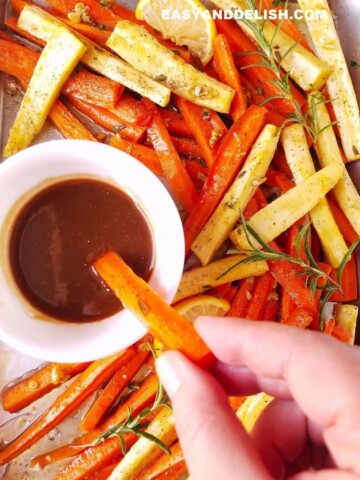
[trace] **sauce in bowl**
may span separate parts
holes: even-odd
[[[15,220],[10,239],[10,263],[13,276],[21,293],[34,308],[48,317],[69,322],[87,322],[103,319],[117,313],[122,307],[121,303],[99,280],[93,271],[92,264],[97,257],[108,250],[115,250],[137,274],[146,280],[150,277],[154,261],[154,252],[152,232],[146,217],[133,200],[123,191],[103,181],[82,178],[63,181],[52,185],[35,195],[22,209]]]

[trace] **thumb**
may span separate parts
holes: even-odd
[[[265,468],[253,443],[230,408],[225,392],[212,376],[195,365],[180,353],[172,351],[164,354],[157,360],[156,366],[159,377],[172,401],[178,435],[186,459],[187,465],[193,480],[217,480],[221,478],[232,480],[243,478],[270,480],[270,476]]]

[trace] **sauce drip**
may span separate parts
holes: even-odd
[[[27,203],[15,220],[10,241],[10,264],[15,281],[25,298],[39,311],[52,318],[72,322],[87,322],[103,319],[120,311],[122,306],[118,299],[102,283],[92,269],[92,263],[100,255],[108,250],[115,250],[135,272],[148,281],[153,266],[154,256],[152,233],[147,220],[134,202],[126,193],[107,183],[91,179],[75,179],[57,183],[41,191]]]

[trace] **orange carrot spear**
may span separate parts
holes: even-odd
[[[89,363],[67,364],[53,363],[49,363],[29,377],[6,389],[3,393],[2,401],[4,410],[13,413],[18,411],[29,405],[72,377],[85,370],[89,365]]]
[[[89,409],[85,415],[81,423],[82,429],[87,433],[97,426],[119,395],[130,382],[131,380],[143,364],[148,356],[148,352],[143,352],[139,351],[135,357],[121,367],[114,375],[94,403]]]
[[[225,35],[221,34],[215,38],[213,45],[215,66],[215,68],[221,81],[235,89],[235,96],[231,106],[230,115],[235,122],[247,109],[247,101],[242,87],[239,73],[236,67],[230,45]]]
[[[29,448],[81,405],[85,400],[111,377],[119,367],[135,354],[135,349],[131,347],[126,350],[118,354],[93,362],[74,382],[67,390],[62,393],[44,413],[19,436],[11,443],[0,452],[0,465],[6,464]]]
[[[196,363],[205,367],[210,367],[214,361],[214,357],[208,348],[196,332],[193,326],[175,310],[168,305],[158,294],[154,292],[146,282],[138,277],[134,273],[116,253],[108,252],[96,261],[94,265],[97,272],[120,300],[126,308],[130,310],[148,328],[149,332],[163,344],[165,348],[179,350]]]
[[[98,427],[89,432],[84,434],[75,440],[70,444],[45,453],[34,458],[31,463],[31,467],[41,469],[49,465],[65,459],[79,454],[100,436],[113,427],[122,423],[126,420],[130,410],[132,415],[136,415],[147,406],[155,399],[157,390],[159,385],[159,380],[155,374],[150,374],[140,386],[139,390],[134,391],[125,402],[120,404]]]

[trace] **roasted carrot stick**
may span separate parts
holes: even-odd
[[[234,317],[240,317],[245,318],[245,314],[248,306],[252,298],[253,293],[255,288],[255,281],[254,277],[251,277],[240,282],[240,286],[231,303],[231,309],[227,312],[227,316]]]
[[[264,321],[276,321],[277,319],[280,306],[280,302],[278,300],[270,299],[267,304],[264,312],[263,317]]]
[[[336,202],[331,199],[327,198],[330,207],[335,220],[346,242],[350,245],[359,239],[359,237],[346,217],[342,211],[338,206]]]
[[[123,138],[120,134],[117,134],[112,137],[110,141],[110,145],[123,151],[133,156],[151,170],[155,175],[162,176],[163,172],[160,162],[153,148],[142,145]]]
[[[312,50],[309,45],[305,37],[296,26],[292,20],[288,18],[281,18],[281,29],[289,36],[309,51],[312,52]],[[279,11],[284,11],[284,8],[280,5],[274,7],[274,0],[261,0],[262,10],[273,10],[275,9]],[[272,20],[278,26],[280,19],[276,18]],[[260,4],[260,0],[258,0],[257,3],[258,7]]]
[[[161,114],[164,120],[166,126],[171,134],[177,135],[185,137],[191,137],[193,136],[190,128],[187,122],[186,122],[181,114],[171,110],[162,109]]]
[[[286,160],[285,154],[283,150],[279,148],[278,148],[275,153],[273,158],[272,163],[278,171],[280,171],[284,173],[292,180],[293,176],[289,166]]]
[[[184,460],[175,464],[173,465],[163,472],[160,473],[154,477],[150,477],[154,480],[177,480],[181,478],[183,478],[183,474],[187,472],[187,468]]]
[[[125,421],[130,410],[134,416],[136,415],[154,400],[159,383],[158,377],[154,374],[150,374],[140,386],[139,390],[134,391],[125,402],[121,404],[96,428],[90,432],[84,434],[72,442],[70,445],[61,447],[34,458],[30,465],[35,468],[43,468],[50,464],[54,463],[79,454],[90,444],[97,438],[109,429]]]
[[[198,144],[193,140],[188,138],[182,138],[171,136],[171,139],[177,151],[180,155],[183,155],[189,157],[195,157],[201,159],[202,157],[202,151]]]
[[[82,2],[87,8],[87,13],[91,19],[92,22],[98,26],[102,26],[109,30],[113,30],[119,18],[110,8],[104,8],[101,3],[95,0],[85,0]],[[80,3],[76,0],[49,0],[48,2],[52,9],[56,11],[66,17],[67,17],[68,13],[72,12],[77,4]]]
[[[275,261],[269,262],[270,271],[278,282],[291,296],[294,302],[297,306],[302,307],[312,315],[316,315],[318,311],[318,307],[316,299],[311,296],[309,288],[305,284],[304,278],[299,276],[301,269],[297,268],[297,266],[285,260]],[[274,249],[274,243],[270,244]]]
[[[114,108],[118,103],[120,98],[125,88],[120,84],[104,77],[91,73],[84,69],[81,69],[75,73],[68,79],[63,88],[62,93],[72,95],[76,98],[106,108]],[[22,72],[26,69],[34,68],[39,57],[39,54],[14,43],[13,51],[8,55],[13,55],[14,60],[17,59],[24,61],[18,67]],[[17,20],[13,18],[8,20],[8,25],[13,20]],[[16,73],[14,69],[14,75],[17,76]],[[19,32],[23,31],[18,29]]]
[[[248,104],[254,104],[258,105],[262,104],[263,101],[264,103],[265,98],[263,89],[259,87],[255,87],[251,81],[240,72],[240,78]]]
[[[253,292],[252,297],[247,307],[245,314],[245,318],[255,320],[261,320],[267,304],[269,296],[275,287],[276,283],[273,276],[269,272],[264,275],[260,277],[255,280],[255,288]]]
[[[49,363],[31,375],[31,376],[8,388],[3,392],[2,401],[4,410],[12,413],[16,412],[24,408],[43,396],[58,386],[84,370],[89,366],[89,363],[66,364],[54,363]]]
[[[71,463],[63,468],[52,480],[87,480],[92,475],[115,461],[119,461],[123,458],[120,440],[118,437],[110,437],[104,441],[87,448]],[[123,436],[126,449],[128,451],[136,441],[138,437],[132,433],[128,433]],[[151,413],[144,418],[144,422],[150,422],[160,410]]]
[[[118,103],[120,98],[124,91],[124,87],[120,84],[109,79],[91,73],[83,69],[81,69],[72,75],[65,84],[61,93],[74,96],[78,99],[105,108],[110,108],[115,107]]]
[[[268,109],[267,114],[267,123],[269,123],[274,125],[280,128],[281,127],[285,124],[286,118],[282,115],[270,109]],[[289,126],[292,124],[289,122],[285,125]]]
[[[108,480],[108,479],[113,471],[117,466],[119,462],[114,462],[112,463],[111,463],[107,466],[103,468],[89,477],[88,480]]]
[[[121,460],[122,456],[120,441],[116,436],[105,440],[96,445],[88,447],[87,449],[80,453],[78,457],[74,459],[71,463],[60,470],[53,478],[53,480],[86,480],[101,469]],[[135,434],[130,433],[123,436],[127,449],[131,447],[135,442],[137,438]]]
[[[123,19],[125,19],[138,23],[142,23],[144,22],[139,22],[136,18],[134,12],[125,7],[121,4],[115,0],[107,0],[104,5],[103,7],[106,8],[110,8],[113,12],[114,14]]]
[[[340,325],[335,325],[332,330],[331,335],[341,341],[345,343],[350,343],[351,338],[351,334],[347,331]]]
[[[195,187],[200,190],[203,186],[203,185],[207,178],[208,173],[208,169],[202,165],[202,162],[194,159],[189,158],[185,160],[185,167]]]
[[[259,62],[261,63],[262,59],[261,55],[255,54],[249,55],[244,53],[251,51],[256,51],[256,46],[236,24],[233,20],[217,19],[215,20],[218,32],[224,34],[228,39],[234,50],[235,61],[243,70],[243,74],[253,84],[254,88],[262,92],[265,98],[277,96],[284,97],[283,93],[274,83],[275,74],[265,67],[258,66]],[[272,100],[267,103],[268,107],[273,109],[286,117],[290,113],[295,112],[293,103],[285,98],[278,98]],[[302,95],[296,88],[292,87],[292,94],[301,106],[306,102]]]
[[[296,305],[293,301],[291,297],[291,295],[286,289],[282,288],[281,301],[281,318],[284,322],[285,321],[296,307]]]
[[[171,456],[165,453],[160,456],[155,462],[149,465],[137,478],[137,480],[152,480],[173,466],[184,460],[184,456],[179,443],[177,442],[170,448]]]
[[[190,157],[195,157],[201,159],[202,155],[202,152],[199,146],[194,139],[183,137],[178,137],[171,135],[171,139],[179,155]],[[146,138],[143,145],[151,146],[152,144],[150,139]]]
[[[217,113],[194,104],[180,97],[176,97],[176,102],[185,120],[189,126],[191,132],[202,151],[202,156],[210,167],[214,164],[216,155],[222,140],[228,130]]]
[[[65,23],[71,28],[77,32],[78,32],[94,42],[101,46],[106,47],[106,43],[110,36],[111,32],[103,29],[98,26],[94,26],[86,23],[75,23],[70,21],[67,17],[63,17],[59,15],[55,15],[58,19]],[[54,14],[53,10],[51,13]]]
[[[264,194],[260,187],[255,191],[254,197],[257,201],[260,209],[264,208],[268,203],[267,199]]]
[[[226,299],[227,299],[229,302],[228,297],[233,297],[237,293],[238,289],[231,284],[233,283],[225,283],[227,284],[220,285],[212,288],[207,291],[208,295],[217,296],[215,297]]]
[[[151,120],[152,116],[152,110],[145,106],[145,104],[140,100],[136,99],[128,93],[124,93],[119,99],[117,105],[115,109],[111,109],[112,112],[115,113],[130,123],[141,126],[148,126]]]
[[[179,350],[196,363],[205,367],[211,366],[214,360],[213,355],[190,323],[175,310],[165,303],[160,296],[151,289],[147,283],[138,277],[134,273],[116,253],[108,252],[97,260],[94,264],[96,271],[127,308],[145,324],[151,334],[161,342],[165,348]]]
[[[305,309],[300,307],[296,307],[289,315],[286,319],[281,319],[281,323],[288,325],[291,325],[302,329],[306,329],[312,322],[313,320],[313,316],[309,311]]]
[[[224,296],[223,298],[231,304],[232,301],[236,294],[238,290],[236,286],[232,284],[231,284],[225,294],[224,292]]]
[[[159,384],[158,376],[151,372],[141,384],[138,390],[136,390],[129,396],[127,400],[118,406],[99,426],[99,430],[103,432],[114,426],[123,422],[127,417],[130,408],[133,415],[137,415],[140,411],[146,407],[154,400]]]
[[[230,112],[231,117],[235,121],[247,110],[247,102],[241,83],[239,73],[235,65],[233,56],[230,45],[225,35],[221,34],[215,38],[213,45],[213,52],[215,68],[220,80],[234,89],[236,93],[232,102]]]
[[[248,220],[260,209],[259,204],[256,197],[252,197],[247,205],[244,210],[243,215],[245,220]]]
[[[73,383],[66,391],[61,394],[45,412],[18,437],[10,444],[0,452],[0,465],[7,463],[32,446],[37,441],[45,435],[71,413],[79,407],[83,401],[87,398],[109,379],[113,375],[117,369],[127,361],[136,353],[132,347],[122,352],[111,356],[104,359],[93,362]]]
[[[0,39],[0,47],[1,55],[0,70],[16,77],[24,91],[26,90],[39,56],[40,55],[16,43]],[[95,137],[88,130],[65,106],[62,102],[56,99],[49,113],[49,117],[62,135],[66,138],[71,139],[78,139],[96,141]]]
[[[77,98],[71,94],[67,94],[66,97],[71,103],[75,107],[90,118],[96,123],[106,129],[115,133],[120,131],[122,136],[136,142],[140,141],[144,135],[147,127],[145,127],[134,125],[128,122],[124,119],[111,112],[110,110],[91,104]]]
[[[281,190],[282,194],[286,192],[295,186],[293,182],[284,172],[280,171],[278,171],[270,167],[267,172],[266,175],[266,184],[272,186],[277,187]]]
[[[81,423],[81,428],[86,432],[88,432],[95,428],[105,415],[116,399],[127,385],[129,384],[131,380],[145,361],[149,354],[146,352],[139,351],[137,355],[119,369],[110,380],[99,396],[86,413]]]
[[[198,194],[176,150],[161,114],[155,105],[149,100],[144,98],[143,101],[146,106],[153,109],[153,116],[147,132],[161,164],[164,175],[168,182],[171,190],[176,199],[178,200],[187,212],[190,212],[196,201]]]
[[[186,221],[184,227],[186,247],[186,253],[190,250],[191,245],[209,218],[238,172],[245,160],[246,156],[263,127],[265,123],[266,109],[262,107],[252,106],[233,125],[222,142],[216,157],[216,160],[210,171],[208,178],[192,211]]]
[[[247,398],[243,396],[238,396],[236,397],[229,397],[229,402],[230,406],[235,413]]]
[[[326,324],[324,331],[325,334],[331,335],[333,330],[335,326],[335,320],[334,318],[330,318]]]
[[[334,302],[349,302],[357,300],[357,275],[355,255],[352,255],[348,262],[347,262],[343,271],[341,282],[342,292],[338,291],[334,292],[331,297],[330,300]],[[331,274],[332,279],[337,279],[337,270],[334,269]]]
[[[0,39],[1,55],[1,61],[0,66],[2,71],[23,80],[26,84],[26,87],[31,78],[39,57],[39,54],[21,45],[8,40]]]
[[[213,61],[206,65],[203,71],[209,76],[217,80],[219,80],[219,76],[216,70],[214,59]]]

